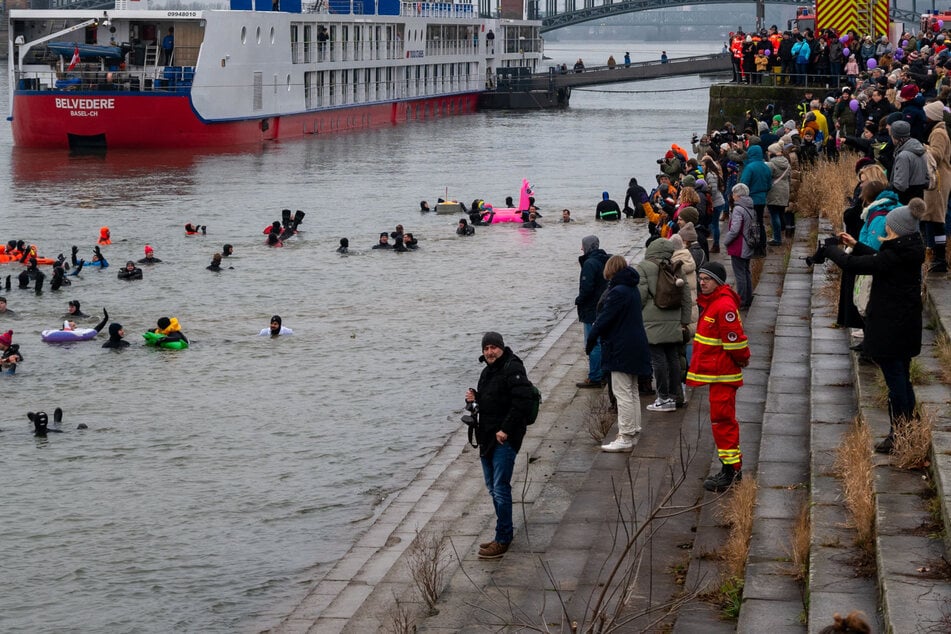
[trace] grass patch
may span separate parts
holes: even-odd
[[[933,411],[927,408],[919,408],[919,417],[896,426],[894,437],[894,447],[891,459],[892,465],[902,469],[916,469],[930,466],[930,454],[932,439],[932,431],[936,417]]]
[[[600,392],[593,398],[589,398],[587,410],[584,415],[584,424],[587,431],[593,440],[600,444],[605,440],[610,430],[617,421],[617,413],[612,406],[606,390]]]
[[[843,500],[849,515],[849,524],[855,531],[854,544],[874,560],[875,536],[875,508],[872,471],[872,462],[870,449],[872,442],[871,434],[868,426],[861,418],[857,418],[845,434],[836,450],[836,456],[834,466],[837,477],[842,481]]]
[[[801,183],[798,193],[796,206],[802,217],[823,217],[828,218],[836,230],[841,230],[843,226],[842,216],[848,200],[851,196],[856,180],[854,166],[859,155],[849,152],[842,152],[836,162],[823,158],[810,167],[803,169]]]
[[[811,537],[810,505],[804,501],[797,516],[790,539],[788,550],[789,559],[792,565],[792,575],[797,581],[804,582],[808,577],[809,558]]]
[[[946,384],[951,384],[951,341],[945,333],[940,333],[935,340],[934,353],[939,362],[939,372],[941,381]]]
[[[755,478],[747,477],[732,487],[722,500],[718,509],[719,518],[730,528],[727,539],[718,552],[726,578],[743,578],[753,524],[755,501],[758,488]]]

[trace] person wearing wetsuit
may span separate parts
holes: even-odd
[[[82,312],[80,302],[79,300],[69,300],[67,312],[64,316],[65,319],[87,318],[90,316],[86,313]]]
[[[17,363],[23,360],[23,358],[19,351],[19,345],[12,343],[13,330],[8,330],[0,336],[0,369],[7,374],[15,374]]]
[[[119,349],[130,346],[129,342],[124,340],[125,332],[122,325],[116,321],[109,325],[109,338],[102,346],[102,348],[112,348]]]
[[[223,247],[222,252],[221,252],[223,257],[230,257],[233,253],[233,246],[230,244],[224,244]]]
[[[273,315],[269,324],[269,328],[262,329],[259,334],[259,336],[264,336],[277,337],[283,335],[289,335],[293,334],[293,330],[282,325],[282,318],[278,315]]]
[[[425,200],[420,202],[420,211],[423,212],[427,212],[431,211],[430,207],[427,201],[426,202]]]
[[[34,288],[37,295],[41,294],[44,281],[46,276],[43,272],[38,269],[37,262],[35,257],[30,257],[28,267],[18,275],[19,289],[27,289],[31,280],[35,281]]]
[[[389,234],[385,231],[380,233],[379,239],[378,243],[373,246],[372,249],[387,249],[391,247],[389,243]]]
[[[222,258],[221,253],[215,253],[210,264],[205,268],[208,270],[217,272],[222,270],[221,262]]]
[[[408,232],[403,235],[402,243],[407,250],[416,250],[418,247],[418,241],[411,232]]]
[[[617,202],[610,199],[608,191],[604,191],[602,194],[602,201],[597,204],[596,211],[596,219],[601,220],[609,220],[616,221],[621,219],[621,210]]]
[[[463,218],[459,220],[458,225],[456,230],[456,234],[462,236],[470,236],[474,235],[475,231],[474,227],[468,224],[467,220]]]
[[[144,248],[144,253],[145,257],[142,258],[137,261],[138,263],[150,265],[163,262],[158,258],[154,257],[154,249],[150,245],[146,244]]]
[[[345,237],[340,239],[339,245],[335,252],[342,254],[347,254],[349,251],[349,239]]]
[[[143,273],[141,268],[136,267],[134,262],[130,260],[127,262],[125,267],[117,273],[117,278],[121,280],[126,280],[130,281],[143,279]]]
[[[181,332],[179,323],[177,318],[162,317],[157,320],[157,327],[151,331],[165,336],[156,342],[156,345],[177,341],[183,341],[187,344],[189,339]]]

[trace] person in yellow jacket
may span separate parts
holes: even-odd
[[[696,386],[709,385],[709,398],[712,433],[722,467],[721,471],[707,478],[703,487],[710,491],[722,492],[742,479],[742,456],[739,446],[739,426],[736,417],[736,391],[743,383],[742,369],[749,364],[750,352],[739,313],[739,296],[726,282],[726,269],[720,262],[707,262],[700,267],[698,276],[700,291],[697,301],[700,311],[687,378],[687,385]]]

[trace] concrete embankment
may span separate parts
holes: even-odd
[[[604,393],[574,387],[586,370],[580,323],[568,314],[528,359],[531,374],[545,396],[541,416],[529,432],[515,468],[516,539],[502,560],[479,561],[478,542],[490,540],[494,521],[476,453],[467,447],[461,427],[410,486],[394,498],[371,529],[273,632],[362,632],[375,631],[480,632],[522,628],[582,631],[600,621],[624,631],[727,632],[781,631],[814,632],[831,623],[834,613],[866,612],[874,631],[950,631],[951,579],[946,527],[951,500],[951,419],[947,412],[951,389],[937,380],[934,335],[951,327],[951,285],[946,278],[929,278],[930,316],[936,331],[926,331],[927,344],[918,361],[933,381],[917,388],[920,401],[936,412],[930,470],[898,470],[888,456],[874,458],[877,560],[872,570],[859,571],[841,483],[832,469],[837,448],[859,412],[879,437],[888,429],[887,413],[875,398],[877,368],[858,365],[846,330],[833,327],[823,267],[808,268],[801,258],[812,250],[815,222],[800,222],[791,252],[775,248],[763,263],[752,307],[743,318],[753,357],[737,402],[746,477],[757,481],[749,550],[733,608],[739,620],[726,620],[709,600],[724,588],[719,553],[728,535],[719,511],[733,502],[732,492],[720,496],[702,490],[702,479],[718,469],[709,428],[706,390],[694,390],[686,407],[673,413],[642,411],[644,429],[632,454],[602,454],[592,431],[592,420],[606,413]],[[412,574],[414,557],[436,552],[411,545],[422,536],[444,537],[443,568],[432,611],[424,603]],[[791,563],[795,526],[804,509],[811,521],[806,568]]]

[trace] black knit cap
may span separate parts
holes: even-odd
[[[715,261],[711,261],[702,265],[699,272],[707,275],[713,279],[720,285],[726,284],[727,275],[725,268],[721,263]]]
[[[495,346],[501,349],[504,349],[504,343],[502,335],[494,331],[490,331],[485,333],[482,339],[482,348],[484,349],[486,346],[491,345]]]

